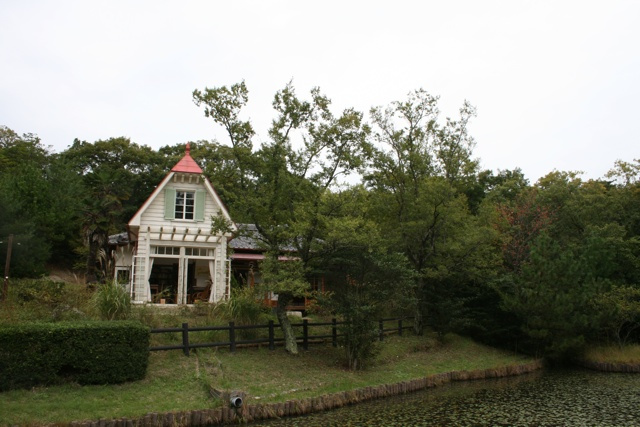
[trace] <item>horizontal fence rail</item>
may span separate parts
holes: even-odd
[[[155,334],[172,333],[179,333],[183,339],[181,344],[154,346],[150,347],[149,351],[160,351],[181,349],[188,357],[191,349],[213,347],[229,347],[230,352],[235,352],[237,345],[268,344],[269,350],[274,350],[277,343],[284,342],[284,338],[275,337],[275,330],[281,326],[272,321],[265,325],[235,325],[235,322],[229,322],[228,326],[213,326],[189,327],[188,323],[183,323],[181,328],[159,328],[151,329],[151,333]],[[335,318],[328,322],[309,322],[306,318],[300,323],[292,323],[292,328],[302,328],[302,336],[296,336],[296,341],[301,344],[303,349],[308,350],[309,342],[314,341],[331,339],[332,345],[337,348],[339,337],[344,335],[338,333],[338,326],[347,324],[344,322],[338,322]],[[396,333],[401,336],[404,330],[413,328],[404,324],[404,320],[413,320],[412,316],[402,318],[387,318],[378,320],[378,339],[382,342],[386,333]],[[190,342],[190,333],[201,331],[227,331],[228,341]],[[237,332],[244,330],[259,330],[268,329],[268,338],[245,339],[241,340],[237,339]],[[330,326],[331,334],[311,335],[309,329]],[[397,322],[391,327],[384,328],[391,322]]]

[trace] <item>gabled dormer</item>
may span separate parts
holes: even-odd
[[[172,169],[131,219],[128,224],[133,240],[136,240],[139,232],[145,225],[154,229],[158,227],[176,227],[174,233],[179,230],[187,230],[187,234],[197,233],[201,240],[210,232],[210,216],[223,216],[227,221],[232,222],[227,210],[209,180],[204,176],[201,168],[190,155],[190,144],[187,144],[184,156]],[[235,230],[235,226],[231,227]]]

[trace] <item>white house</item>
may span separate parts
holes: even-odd
[[[160,302],[178,304],[188,304],[199,298],[214,303],[230,296],[230,262],[227,258],[227,244],[232,234],[217,232],[212,234],[211,217],[222,216],[231,224],[232,232],[237,230],[219,197],[199,166],[190,155],[190,145],[187,143],[185,155],[171,170],[129,222],[126,234],[111,236],[111,243],[115,248],[116,274],[119,279],[128,279],[132,302]]]

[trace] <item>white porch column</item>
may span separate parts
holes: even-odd
[[[209,297],[209,302],[216,302],[218,301],[217,292],[217,281],[215,267],[215,261],[213,260],[209,260],[209,269],[211,284],[211,289]]]
[[[184,304],[186,299],[185,291],[186,283],[185,277],[188,273],[188,266],[186,265],[187,261],[185,255],[185,248],[183,245],[180,249],[180,254],[178,264],[178,281],[177,288],[176,304]]]

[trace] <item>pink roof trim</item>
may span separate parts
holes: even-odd
[[[195,161],[190,155],[190,143],[187,143],[184,156],[171,170],[172,172],[193,173],[198,174],[202,174],[203,172],[199,165]]]

